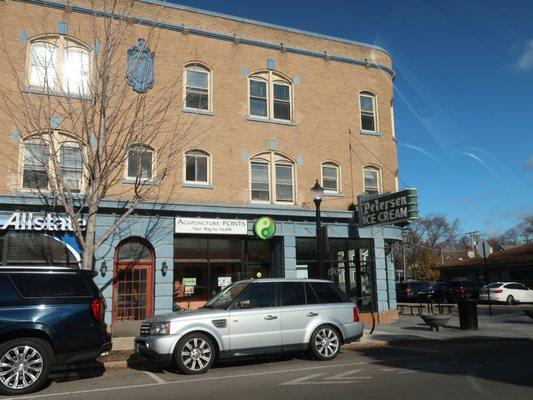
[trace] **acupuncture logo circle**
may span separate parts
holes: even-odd
[[[265,240],[269,239],[273,237],[276,231],[276,226],[275,222],[272,218],[264,216],[258,219],[254,224],[254,234],[261,239]]]

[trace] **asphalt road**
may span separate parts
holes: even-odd
[[[111,399],[115,400],[158,399],[249,399],[256,400],[269,399],[403,399],[450,399],[454,398],[475,399],[533,399],[533,341],[493,341],[480,343],[415,343],[385,348],[346,349],[332,362],[318,362],[301,356],[291,357],[264,358],[257,360],[244,360],[221,363],[204,375],[196,376],[184,376],[168,371],[121,370],[107,371],[101,376],[95,371],[82,371],[80,375],[57,375],[49,387],[36,394],[16,398],[21,399]]]

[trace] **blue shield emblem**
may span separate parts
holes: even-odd
[[[132,87],[135,92],[143,93],[154,87],[154,61],[155,53],[150,51],[145,42],[145,39],[139,38],[137,44],[128,50],[127,80],[128,84]]]

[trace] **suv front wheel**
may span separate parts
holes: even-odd
[[[310,348],[314,358],[318,360],[325,361],[334,359],[339,353],[341,342],[340,337],[336,329],[330,326],[323,325],[316,329],[311,336]]]
[[[50,372],[52,362],[51,359],[52,350],[49,344],[42,340],[31,338],[21,338],[8,341],[0,345],[0,394],[7,395],[27,394],[35,391],[41,388],[47,380]]]
[[[205,373],[213,364],[215,357],[215,347],[212,340],[206,335],[199,333],[190,333],[181,338],[176,346],[175,357],[176,365],[181,372],[188,375],[201,374]]]

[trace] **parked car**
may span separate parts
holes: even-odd
[[[463,281],[453,281],[447,282],[445,288],[446,300],[451,303],[453,303],[460,299],[478,299],[480,290],[484,285],[482,281],[471,281],[465,280]]]
[[[425,282],[419,281],[421,282],[406,282],[396,283],[396,297],[398,302],[411,302],[419,300],[418,294],[420,291],[428,289],[432,284],[431,282]]]
[[[143,322],[138,336],[135,340],[135,351],[163,365],[173,365],[185,374],[204,374],[217,358],[224,358],[295,351],[309,351],[317,360],[331,360],[336,357],[342,344],[359,340],[363,332],[363,325],[359,320],[358,309],[333,282],[320,280],[260,279],[241,281],[233,284],[220,292],[203,307],[197,310],[185,310],[153,317]]]
[[[104,320],[105,302],[93,280],[91,271],[60,267],[39,266],[41,267],[0,267],[0,394],[9,395],[26,394],[37,390],[45,384],[53,366],[92,360],[102,354],[111,350],[111,339],[106,330]]]
[[[421,302],[430,302],[443,303],[446,299],[446,294],[447,282],[438,282],[430,285],[430,286],[419,291],[417,295],[417,300]]]
[[[506,304],[529,303],[533,303],[533,290],[517,282],[498,282],[489,284],[488,287],[490,291],[490,302],[505,302]],[[482,301],[489,301],[489,294],[486,286],[484,286],[480,293],[479,298]]]

